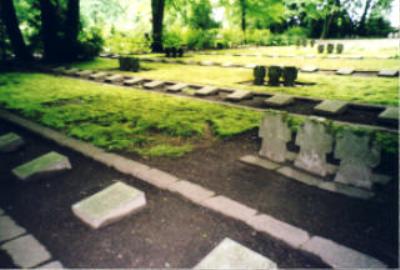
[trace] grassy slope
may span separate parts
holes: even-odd
[[[182,81],[191,83],[206,84],[236,88],[247,90],[262,91],[274,93],[283,93],[296,95],[330,99],[336,99],[356,102],[367,103],[391,105],[397,106],[398,102],[398,81],[395,79],[390,79],[371,77],[356,77],[310,74],[300,74],[299,79],[301,81],[314,82],[318,84],[311,86],[305,86],[293,88],[279,87],[264,87],[245,85],[239,83],[252,80],[252,70],[235,68],[208,67],[167,64],[149,63],[145,63],[141,65],[146,69],[150,69],[136,73],[130,73],[128,74],[163,80],[171,80]],[[96,59],[95,61],[76,64],[77,67],[89,69],[115,69],[117,72],[118,65],[118,61],[109,59]]]
[[[0,105],[6,108],[16,110],[25,116],[66,133],[108,149],[122,149],[146,156],[179,156],[190,151],[194,148],[209,144],[220,137],[231,136],[244,132],[258,126],[262,113],[190,100],[186,98],[173,97],[132,89],[128,91],[122,88],[71,79],[40,74],[10,73],[2,73],[0,77]]]

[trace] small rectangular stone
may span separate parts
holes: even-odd
[[[39,267],[37,268],[40,269],[62,269],[64,268],[62,264],[58,261],[53,261],[51,262],[46,264]]]
[[[317,58],[316,57],[316,55],[311,54],[304,56],[309,59]]]
[[[258,65],[254,64],[246,64],[242,67],[249,69],[253,69]]]
[[[71,76],[76,74],[76,73],[80,72],[80,69],[74,68],[70,68],[72,69],[66,69],[63,73],[63,74]]]
[[[350,59],[355,60],[361,60],[365,57],[361,56],[349,56],[346,58]]]
[[[318,71],[318,67],[314,66],[304,66],[301,68],[301,72],[305,72],[310,73],[316,72]]]
[[[224,63],[220,66],[225,67],[232,67],[235,65],[233,63],[229,62],[225,63]]]
[[[51,70],[55,73],[63,74],[67,69],[66,67],[56,67],[58,68],[54,68]]]
[[[76,76],[80,77],[84,77],[84,78],[88,77],[95,72],[91,70],[84,70],[82,71],[81,71],[77,73],[76,72]]]
[[[25,143],[21,136],[18,135],[14,133],[7,133],[7,134],[0,136],[0,152],[5,153],[12,152],[17,150],[25,144]]]
[[[283,167],[279,169],[278,168],[277,172],[287,177],[298,181],[308,185],[314,186],[318,186],[323,180],[306,173],[293,168],[287,167]]]
[[[345,195],[350,197],[362,199],[370,199],[374,197],[374,193],[370,191],[363,189],[361,189],[347,185],[335,182],[322,182],[317,186],[321,189],[336,193]]]
[[[124,76],[118,74],[114,74],[116,75],[113,75],[106,77],[104,81],[109,83],[113,83],[120,82],[124,80]]]
[[[378,76],[383,77],[397,77],[399,73],[399,71],[397,70],[381,70],[380,72],[379,70]]]
[[[176,182],[169,186],[167,188],[171,191],[176,192],[182,195],[186,198],[195,203],[200,203],[207,199],[212,197],[215,196],[215,192],[214,192],[203,187],[184,180],[183,180]]]
[[[184,88],[188,87],[188,84],[183,83],[179,83],[168,87],[166,90],[168,92],[179,92],[183,90]]]
[[[16,224],[14,220],[8,216],[0,216],[0,242],[1,242],[15,238],[26,233],[25,229]]]
[[[397,122],[399,119],[399,109],[396,107],[387,107],[383,112],[379,114],[378,119],[384,121],[393,121]]]
[[[95,73],[89,76],[89,79],[94,80],[102,80],[106,78],[108,75],[109,77],[109,74],[105,72],[98,72],[96,73]]]
[[[195,94],[195,95],[200,96],[206,96],[210,95],[217,94],[218,90],[218,88],[209,86],[206,86],[202,88],[201,89],[196,91]]]
[[[145,81],[145,79],[141,78],[131,78],[133,79],[128,79],[123,81],[123,84],[127,86],[131,86],[136,85]]]
[[[322,114],[333,115],[337,115],[341,114],[347,109],[348,105],[348,103],[343,101],[333,100],[325,100],[319,104],[315,107],[314,108],[315,111]]]
[[[252,250],[228,238],[226,238],[216,247],[203,259],[193,268],[196,269],[216,269],[220,270],[233,269],[253,269],[276,270],[278,269],[277,264],[271,260]]]
[[[8,242],[1,246],[1,249],[5,251],[12,259],[14,264],[22,268],[31,268],[36,266],[51,259],[51,255],[44,246],[40,244],[38,240],[31,235],[27,235]]]
[[[149,170],[144,172],[140,177],[140,179],[162,189],[166,189],[173,183],[178,181],[178,178],[172,175],[160,170],[156,169],[151,169]]]
[[[338,244],[330,240],[321,237],[315,236],[310,239],[312,240],[305,243],[301,248],[303,251],[309,252],[318,256],[325,262],[331,266],[335,269],[348,269],[387,268],[385,264],[378,260],[372,257],[349,248]]]
[[[41,177],[47,174],[56,172],[60,172],[68,170],[72,168],[68,158],[67,157],[55,152],[51,152],[26,163],[17,167],[12,170],[12,172],[18,179],[22,181],[26,181]]]
[[[277,94],[279,95],[275,95],[267,99],[265,99],[264,103],[270,106],[276,107],[280,107],[289,105],[293,103],[294,102],[294,98],[293,96],[285,95]]]
[[[226,100],[235,101],[239,101],[250,98],[253,96],[253,93],[249,91],[241,90],[235,90],[234,92],[230,94],[225,97]]]
[[[141,191],[125,184],[121,182],[117,182],[101,191],[77,203],[72,206],[73,213],[81,220],[92,228],[95,229],[106,226],[119,220],[126,216],[138,211],[146,205],[146,201],[145,194]]]
[[[310,239],[309,234],[303,230],[264,214],[251,217],[246,223],[255,229],[255,230],[263,232],[275,238],[284,242],[292,247],[297,248],[299,247]]]
[[[150,82],[149,82],[143,85],[144,88],[149,89],[154,89],[162,86],[166,83],[163,81],[152,81]]]
[[[247,155],[240,158],[240,161],[246,164],[263,168],[269,170],[275,170],[280,167],[282,166],[276,163],[260,157],[251,155]]]
[[[257,211],[247,206],[228,198],[224,196],[219,196],[208,199],[200,204],[222,214],[226,216],[234,218],[245,222],[257,213]]]
[[[200,61],[200,63],[199,64],[203,66],[211,66],[215,65],[215,63],[211,61]]]
[[[338,69],[336,72],[337,75],[352,75],[354,73],[354,69],[350,68],[340,68],[342,69]]]

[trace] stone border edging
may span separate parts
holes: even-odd
[[[20,126],[44,138],[52,141],[59,145],[66,147],[91,159],[99,162],[124,174],[132,176],[159,188],[176,193],[196,204],[247,224],[253,229],[285,243],[291,247],[317,256],[323,261],[334,268],[388,268],[384,263],[372,257],[327,239],[317,236],[313,236],[306,231],[281,221],[262,213],[245,205],[224,196],[215,194],[214,192],[191,182],[178,178],[173,175],[157,169],[112,153],[109,153],[88,143],[77,140],[69,137],[56,131],[15,115],[4,110],[0,109],[0,118]]]

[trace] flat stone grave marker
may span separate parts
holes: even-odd
[[[332,135],[329,134],[325,125],[324,124],[325,120],[320,118],[309,117],[303,126],[298,132],[296,138],[296,145],[300,146],[300,152],[297,157],[294,164],[297,167],[320,176],[324,177],[330,173],[330,167],[326,160],[326,155],[332,151],[333,139]]]
[[[199,263],[193,269],[263,269],[267,270],[278,269],[276,263],[267,258],[228,238],[226,238],[215,248]]]
[[[372,169],[380,164],[381,156],[380,149],[375,143],[371,148],[370,143],[370,135],[364,135],[360,136],[351,131],[347,130],[338,135],[336,140],[335,157],[336,158],[341,160],[339,168],[334,181],[340,183],[347,184],[362,188],[371,189],[374,183]]]
[[[337,115],[341,114],[347,109],[348,105],[348,103],[343,101],[333,100],[325,100],[319,104],[315,107],[314,108],[315,111],[322,114],[333,115]]]
[[[383,112],[379,114],[378,118],[382,121],[396,121],[396,123],[399,119],[399,109],[396,107],[387,107]]]
[[[108,76],[109,76],[109,74],[105,72],[99,72],[95,73],[89,76],[89,79],[94,80],[102,80]]]
[[[51,70],[55,73],[61,73],[61,74],[65,72],[67,69],[66,67],[56,67],[58,68],[54,68]]]
[[[25,144],[25,143],[21,136],[18,135],[14,133],[7,133],[7,134],[0,136],[0,151],[1,153],[5,153],[12,152],[17,150]]]
[[[1,246],[1,249],[5,251],[12,259],[14,264],[22,268],[32,268],[42,263],[51,259],[51,256],[44,246],[43,246],[31,235],[27,235],[8,242]]]
[[[123,81],[123,84],[127,86],[131,86],[141,83],[145,81],[145,79],[141,78],[136,78],[138,77],[129,79]]]
[[[104,81],[109,83],[113,83],[120,82],[124,80],[124,76],[117,74],[116,74],[106,77]]]
[[[195,95],[200,96],[206,96],[216,94],[218,91],[218,89],[219,88],[210,86],[206,86],[204,87],[199,90],[195,92]]]
[[[72,208],[73,213],[81,220],[92,228],[95,229],[106,226],[140,210],[146,205],[146,201],[145,194],[141,191],[135,188],[121,182],[117,182],[103,190],[73,205]]]
[[[254,64],[247,64],[243,66],[245,67],[243,68],[252,69],[253,69],[258,65]]]
[[[200,61],[199,64],[203,66],[211,66],[215,65],[215,63],[211,61]]]
[[[39,267],[37,268],[40,269],[62,269],[64,268],[62,264],[58,261],[53,261],[51,262],[46,264]]]
[[[329,59],[337,59],[340,57],[336,55],[330,55],[326,57]]]
[[[168,87],[166,90],[168,92],[179,92],[183,90],[184,88],[188,87],[188,84],[183,83],[179,83]]]
[[[379,70],[378,76],[383,77],[397,77],[399,75],[399,71],[397,70],[381,70],[380,72]]]
[[[76,68],[72,68],[70,69],[66,69],[63,73],[66,75],[70,75],[70,76],[74,75],[82,70]]]
[[[270,106],[279,107],[286,106],[292,104],[294,101],[295,100],[293,96],[288,95],[284,95],[278,94],[279,95],[275,95],[269,98],[264,100],[264,103]]]
[[[226,100],[234,101],[238,101],[250,98],[253,96],[253,93],[249,91],[239,90],[235,90],[234,92],[230,94],[225,97]]]
[[[246,164],[263,168],[269,170],[274,170],[278,169],[281,165],[278,164],[273,162],[266,159],[261,158],[257,156],[249,155],[248,155],[240,158],[240,161]]]
[[[232,67],[235,65],[233,63],[229,62],[225,63],[224,63],[220,66],[225,67]]]
[[[28,181],[33,179],[42,177],[50,173],[63,172],[71,169],[72,168],[68,158],[67,157],[55,152],[51,152],[26,163],[17,167],[12,170],[12,172],[19,180],[24,181]]]
[[[15,221],[8,216],[0,216],[0,242],[1,242],[15,238],[26,233],[26,230],[15,223]]]
[[[95,72],[91,70],[84,70],[82,71],[81,71],[77,73],[76,74],[77,77],[88,77]]]
[[[166,83],[163,81],[150,81],[152,82],[145,83],[143,86],[144,88],[149,89],[154,89],[162,86]]]
[[[309,59],[310,59],[316,58],[316,55],[313,55],[312,54],[304,56]]]
[[[361,60],[365,57],[361,56],[349,56],[346,58],[350,59],[355,60]]]
[[[341,68],[337,70],[336,73],[338,75],[352,75],[354,73],[354,69],[352,68]]]
[[[259,153],[260,156],[265,157],[273,161],[278,162],[283,162],[286,160],[287,152],[287,144],[291,139],[291,132],[287,124],[284,120],[282,114],[267,114],[262,121],[259,131],[259,137],[262,138],[262,144]]]
[[[318,67],[314,66],[305,66],[301,68],[301,72],[305,72],[310,73],[316,72],[318,71]]]

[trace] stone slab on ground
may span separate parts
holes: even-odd
[[[35,178],[41,177],[49,173],[60,172],[66,171],[72,168],[68,158],[67,157],[55,152],[50,152],[46,154],[26,163],[21,165],[17,167],[12,170],[13,174],[21,181],[27,181],[31,180]]]
[[[282,241],[291,246],[295,248],[299,248],[299,247],[310,239],[308,232],[276,219],[267,215],[263,214],[252,217],[246,223],[251,226],[258,231],[263,232],[277,239]]]
[[[200,203],[207,199],[212,197],[215,196],[215,192],[214,192],[203,187],[199,185],[198,185],[184,180],[180,180],[182,181],[175,182],[167,188],[171,191],[176,192],[182,195],[186,198],[193,202],[198,203]]]
[[[123,75],[115,74],[107,77],[106,77],[104,81],[109,83],[113,83],[122,82],[124,80],[124,76]]]
[[[354,69],[352,68],[341,68],[337,70],[336,73],[338,75],[352,75],[354,73]]]
[[[15,223],[15,222],[11,217],[4,215],[5,216],[0,216],[0,242],[1,242],[15,238],[26,233],[26,230]]]
[[[263,168],[269,170],[275,170],[282,166],[279,164],[260,157],[251,155],[247,155],[240,158],[240,161],[246,164]]]
[[[249,69],[253,69],[258,65],[254,64],[253,64],[249,63],[251,64],[246,64],[242,67]]]
[[[223,67],[234,67],[234,64],[230,62],[227,62],[220,65]]]
[[[153,185],[162,189],[166,189],[171,185],[179,180],[178,178],[173,175],[170,174],[160,170],[153,168],[149,170],[144,170],[140,177],[142,180],[147,182],[152,185]]]
[[[58,261],[53,261],[51,262],[46,264],[39,267],[37,268],[40,269],[62,269],[64,268],[62,264]]]
[[[179,92],[186,88],[187,86],[188,88],[188,84],[182,83],[179,83],[175,84],[171,86],[170,86],[165,90],[168,92],[172,92],[174,93]]]
[[[289,95],[285,95],[277,94],[279,95],[275,95],[267,99],[265,99],[264,103],[270,106],[279,107],[286,106],[292,104],[294,101],[294,97]]]
[[[88,77],[96,71],[88,70],[84,70],[82,71],[81,71],[75,74],[76,76],[85,78]]]
[[[366,199],[371,199],[375,194],[371,191],[366,190],[335,182],[322,182],[317,186],[321,189],[332,192],[337,193],[351,197],[356,198],[363,199],[368,200]]]
[[[195,94],[195,95],[200,96],[206,96],[216,94],[218,92],[218,88],[216,87],[208,86],[206,86],[202,88],[201,89],[196,91]]]
[[[81,220],[92,228],[97,229],[115,222],[143,208],[146,204],[145,194],[139,190],[121,182],[118,182],[91,196],[73,205],[72,208],[73,213]]]
[[[357,60],[361,60],[365,57],[358,55],[354,56],[349,56],[345,57],[348,59]]]
[[[63,74],[71,76],[76,74],[82,70],[75,68],[70,68],[72,69],[68,69],[64,70]]]
[[[300,70],[301,72],[305,72],[310,73],[316,72],[318,71],[318,67],[314,66],[303,66]]]
[[[0,249],[4,250],[12,259],[15,265],[24,268],[30,268],[34,267],[51,259],[51,256],[44,246],[39,243],[32,235],[27,235],[14,240],[8,242],[1,246]]]
[[[399,71],[397,70],[381,70],[380,72],[379,70],[378,76],[383,77],[397,77],[399,75]]]
[[[332,241],[318,236],[313,236],[311,240],[304,244],[301,248],[305,251],[309,252],[318,256],[325,262],[332,266],[334,268],[339,269],[352,268],[350,269],[384,268],[388,268],[385,264],[378,260],[374,258],[344,246],[338,244]]]
[[[399,109],[396,107],[387,107],[383,112],[379,114],[378,119],[382,121],[399,121]]]
[[[317,186],[321,183],[322,179],[316,177],[309,174],[293,168],[289,167],[283,167],[279,169],[278,168],[277,172],[287,177],[298,181],[311,186]]]
[[[163,81],[150,81],[152,82],[145,83],[143,86],[144,88],[149,89],[154,89],[162,86],[166,83]]]
[[[67,69],[66,67],[55,67],[57,68],[53,68],[52,71],[52,72],[57,73],[63,74]]]
[[[22,137],[15,133],[8,133],[1,136],[0,137],[0,153],[5,153],[12,152],[17,150],[25,144],[25,143]]]
[[[203,66],[213,66],[216,64],[214,62],[210,61],[200,61],[199,64]]]
[[[95,73],[89,76],[89,79],[94,80],[102,80],[106,78],[108,75],[109,77],[109,74],[105,72],[98,72],[96,73]]]
[[[235,90],[234,92],[226,96],[225,99],[231,101],[239,101],[250,98],[253,96],[253,93],[249,91],[241,90]]]
[[[276,263],[256,252],[228,238],[226,238],[216,247],[200,262],[193,268],[196,269],[261,269],[270,270],[274,269],[278,269]]]
[[[348,105],[348,103],[343,101],[333,100],[324,100],[324,101],[320,103],[315,107],[314,108],[315,111],[322,114],[333,115],[337,115],[341,114],[347,109]]]
[[[133,78],[129,79],[125,80],[124,79],[123,84],[127,86],[131,86],[141,83],[145,81],[145,79],[141,78]]]
[[[228,198],[224,196],[219,196],[208,199],[200,204],[211,209],[217,212],[229,217],[246,222],[248,220],[257,213],[257,211],[247,206]]]

